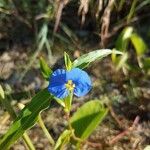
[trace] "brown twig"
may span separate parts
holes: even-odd
[[[122,127],[122,123],[121,122],[116,115],[112,107],[110,106],[108,106],[111,116],[112,116],[119,126],[120,127]]]
[[[98,143],[94,143],[89,141],[84,142],[91,147],[96,148],[102,149],[100,148],[102,148],[102,144]]]
[[[131,127],[130,127],[116,136],[108,143],[111,145],[115,143],[121,139],[123,137],[128,134],[135,128],[138,123],[140,119],[140,118],[141,117],[137,116],[134,121]]]
[[[83,25],[85,21],[85,17],[88,11],[89,4],[89,0],[80,0],[80,5],[78,11],[78,15],[81,15],[82,16],[81,23],[81,27]]]
[[[101,21],[102,21],[101,30],[100,37],[101,35],[101,46],[104,47],[105,47],[105,46],[107,42],[107,37],[109,32],[110,20],[111,11],[112,11],[114,3],[114,0],[109,0],[108,4],[104,11]]]
[[[62,12],[64,8],[67,4],[69,1],[70,0],[58,0],[57,6],[58,5],[55,18],[56,18],[56,19],[53,31],[55,33],[57,30],[60,23],[61,18],[62,14]]]

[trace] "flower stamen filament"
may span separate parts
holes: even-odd
[[[68,80],[68,81],[65,85],[68,90],[71,91],[75,88],[75,84],[71,81],[73,80]]]

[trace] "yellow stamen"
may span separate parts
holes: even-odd
[[[68,80],[68,81],[65,85],[68,90],[71,91],[75,88],[75,84],[71,81],[73,80]]]

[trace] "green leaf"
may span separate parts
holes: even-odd
[[[72,63],[69,56],[65,51],[64,54],[64,58],[66,69],[66,70],[70,71],[72,68]]]
[[[69,130],[65,130],[59,137],[56,143],[54,150],[59,150],[63,149],[63,145],[64,146],[68,143],[69,143],[71,135],[72,135],[72,132]]]
[[[141,2],[140,2],[136,8],[136,11],[138,11],[143,8],[147,5],[149,5],[150,3],[150,1],[149,0],[145,0]]]
[[[116,42],[116,46],[115,46],[117,50],[124,51],[126,51],[127,50],[130,38],[132,36],[133,32],[133,27],[126,27],[121,33],[118,38]]]
[[[100,101],[98,100],[94,100],[86,103],[77,110],[71,119],[71,124],[75,131],[75,135],[80,138],[84,140],[89,137],[89,136],[98,125],[98,124],[102,122],[102,121],[105,117],[107,115],[108,109],[104,108]]]
[[[45,89],[41,91],[36,95],[34,96],[29,104],[25,106],[24,110],[23,108],[19,115],[12,124],[9,129],[0,141],[0,149],[9,149],[9,147],[13,144],[23,135],[25,131],[33,126],[36,122],[38,118],[38,115],[40,112],[48,107],[50,103],[50,100],[51,96],[47,89]]]
[[[0,98],[3,99],[5,98],[4,91],[1,85],[0,86]]]
[[[145,70],[149,70],[150,68],[150,57],[146,58],[145,57],[142,63],[143,63],[143,66]]]
[[[119,54],[123,54],[120,52],[115,50],[113,51],[109,49],[102,49],[100,50],[96,50],[83,55],[75,60],[73,63],[73,68],[77,67],[82,69],[86,67],[92,62],[99,59],[99,60],[107,56],[113,52],[114,53]]]
[[[135,49],[138,56],[141,55],[143,55],[147,50],[147,46],[141,37],[136,33],[135,32],[133,28],[134,27],[126,27],[121,33],[118,38],[116,42],[116,49],[120,50],[121,51],[125,51],[127,50],[129,45],[129,43],[130,39]]]
[[[124,53],[119,59],[116,67],[116,70],[120,70],[123,66],[125,66],[126,63],[128,58],[128,53]]]
[[[138,34],[134,33],[133,35],[132,33],[131,40],[131,41],[135,49],[138,56],[143,55],[147,50],[147,46],[143,40]]]
[[[48,80],[50,76],[52,73],[52,71],[47,64],[43,58],[41,56],[40,61],[40,66],[41,72],[44,78]]]
[[[54,98],[58,104],[59,104],[63,107],[65,107],[65,102],[63,100],[56,97],[54,97]]]
[[[131,6],[129,13],[127,16],[127,21],[129,24],[129,22],[134,15],[136,11],[136,7],[138,0],[133,0]]]
[[[91,64],[89,63],[83,63],[77,67],[83,69],[86,68]]]
[[[79,40],[78,39],[75,33],[74,34],[74,30],[73,32],[69,27],[62,23],[61,22],[60,26],[64,32],[69,38],[69,40],[70,38],[75,45],[75,41]]]

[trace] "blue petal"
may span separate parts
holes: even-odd
[[[62,85],[53,87],[49,85],[48,87],[48,91],[52,94],[58,98],[62,99],[63,98],[67,97],[69,93],[65,86],[60,86]]]
[[[50,83],[53,84],[62,84],[66,83],[66,70],[62,69],[56,69],[58,70],[54,71],[50,78]]]
[[[64,97],[68,96],[68,91],[65,86],[66,81],[67,83],[66,78],[66,70],[62,69],[57,69],[57,70],[53,72],[52,76],[50,78],[49,82],[50,82],[48,87],[48,91],[55,96],[59,98],[66,98]]]
[[[78,84],[77,85],[74,90],[74,94],[78,97],[85,96],[91,89],[91,85],[84,83],[85,84],[80,83]]]
[[[92,87],[92,83],[90,78],[86,72],[80,69],[76,68],[73,69],[69,72],[66,73],[66,79],[68,80],[72,80],[75,85],[74,94],[79,97],[86,95],[91,89]]]

